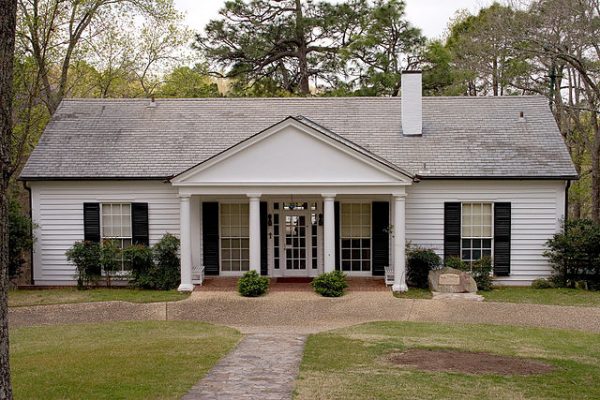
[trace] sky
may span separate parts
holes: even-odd
[[[474,13],[481,8],[491,4],[494,0],[406,0],[407,6],[406,12],[408,20],[415,26],[421,28],[424,34],[429,38],[441,38],[447,29],[448,23],[458,10],[466,9],[472,13]],[[193,29],[199,31],[203,29],[207,22],[214,18],[218,17],[218,12],[225,2],[225,0],[175,0],[175,4],[178,9],[186,14],[186,24]]]

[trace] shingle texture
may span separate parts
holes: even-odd
[[[460,177],[529,177],[533,178],[576,177],[576,171],[544,97],[429,97],[423,99],[423,136],[412,137],[402,136],[400,98],[309,98],[243,99],[158,99],[155,107],[148,107],[151,101],[144,99],[122,100],[71,99],[64,100],[50,122],[21,174],[22,179],[115,178],[164,178],[176,175],[193,166],[290,116],[302,116],[397,166],[413,174],[419,174],[426,162],[427,176],[455,178]],[[520,112],[524,113],[525,121],[519,121]]]

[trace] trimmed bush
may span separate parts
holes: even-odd
[[[563,232],[554,235],[546,244],[549,249],[544,254],[549,260],[554,270],[552,280],[558,287],[574,287],[576,281],[586,281],[588,289],[595,290],[600,290],[600,225],[587,219],[571,220],[563,223]]]
[[[457,269],[463,271],[470,271],[470,268],[468,264],[460,258],[455,256],[453,257],[448,257],[445,262],[445,266],[451,268]]]
[[[463,271],[469,272],[477,284],[478,290],[486,291],[491,290],[493,286],[492,275],[492,259],[489,257],[483,257],[479,260],[472,263],[465,262],[460,257],[449,257],[446,261],[445,266]]]
[[[545,289],[554,288],[555,286],[553,282],[547,279],[541,278],[537,279],[532,282],[531,287],[534,289]]]
[[[25,254],[31,250],[34,242],[32,234],[32,221],[23,211],[18,200],[15,195],[9,196],[8,215],[8,228],[9,234],[8,257],[8,265],[9,279],[13,280],[19,277],[26,262]]]
[[[441,259],[433,250],[419,247],[411,247],[407,249],[407,280],[409,285],[419,288],[428,288],[428,277],[429,271],[439,267],[441,263]]]
[[[151,248],[141,245],[131,246],[124,251],[125,257],[131,270],[131,274],[130,285],[139,288],[148,289],[169,290],[178,287],[180,279],[179,239],[171,234],[167,233]]]
[[[313,279],[311,284],[315,292],[325,297],[339,297],[344,295],[344,291],[348,286],[346,280],[346,275],[340,271],[337,270],[332,272],[322,274]]]
[[[256,271],[252,270],[245,273],[238,281],[238,290],[240,294],[245,297],[258,297],[264,295],[268,291],[269,283],[269,278],[260,276]]]
[[[111,277],[113,273],[121,268],[122,264],[122,250],[118,247],[114,241],[108,240],[104,240],[100,249],[100,261],[102,270],[105,274],[106,278],[106,283],[109,288],[111,285]]]
[[[478,290],[484,291],[488,291],[493,288],[492,273],[492,259],[486,256],[472,263],[470,271],[471,274],[477,284]]]
[[[66,252],[67,260],[74,264],[76,268],[77,287],[81,290],[96,285],[101,276],[101,258],[102,258],[100,245],[97,243],[89,241],[80,241],[82,242],[77,242]]]

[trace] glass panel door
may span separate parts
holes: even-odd
[[[285,214],[285,267],[287,271],[302,271],[307,269],[307,254],[308,250],[307,245],[307,216],[302,214]]]

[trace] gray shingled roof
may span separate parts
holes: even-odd
[[[50,122],[21,174],[21,179],[134,178],[164,178],[176,175],[288,117],[301,115],[318,125],[413,174],[418,174],[426,162],[430,177],[489,177],[574,178],[576,172],[545,98],[534,96],[516,97],[427,97],[423,99],[423,136],[407,138],[401,134],[401,98],[364,98],[188,99],[158,99],[154,108],[147,99],[74,99],[64,100]],[[527,122],[518,121],[521,110]]]

